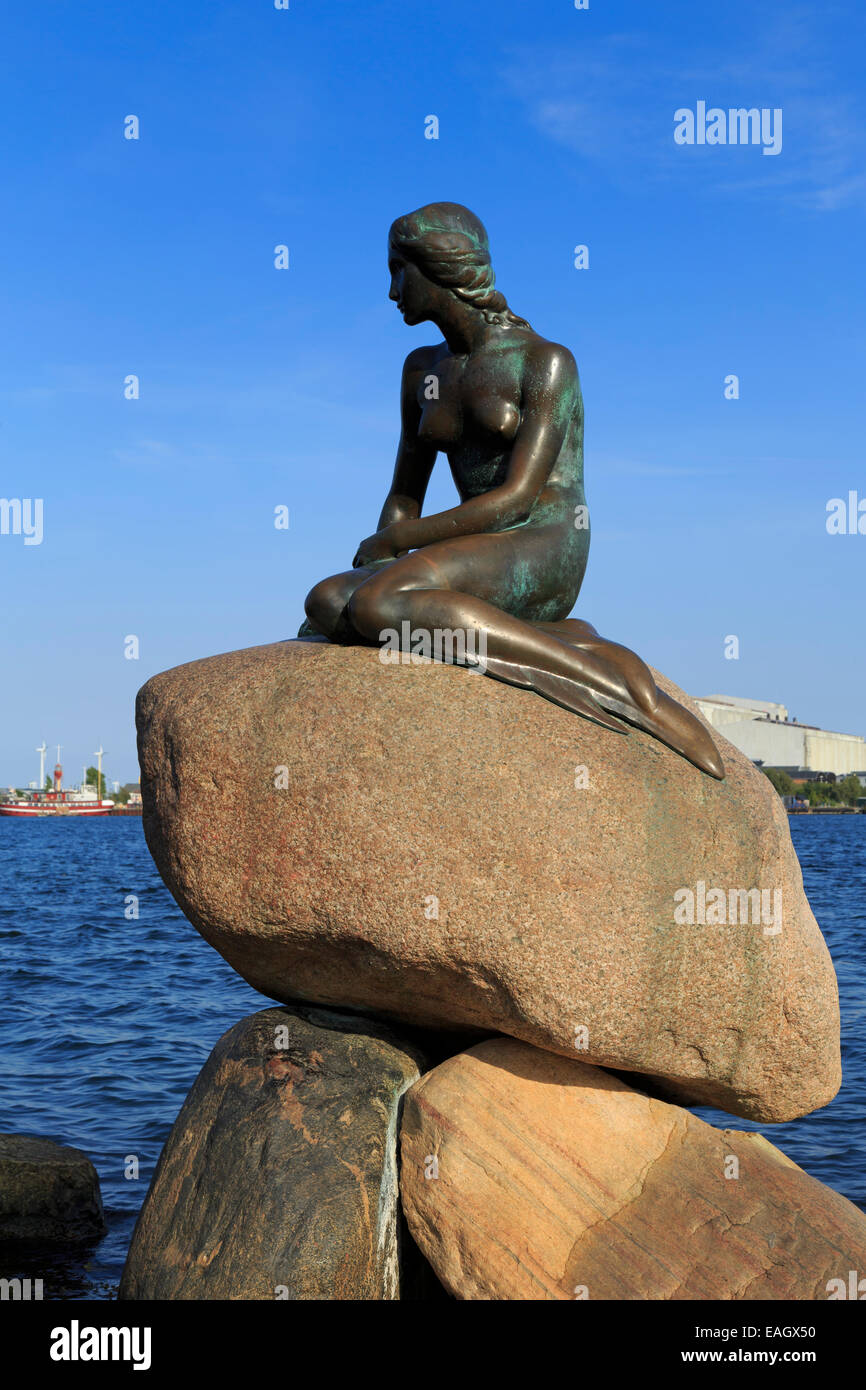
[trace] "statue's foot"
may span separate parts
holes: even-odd
[[[599,695],[605,707],[636,727],[650,734],[715,779],[723,780],[725,776],[724,763],[720,752],[704,725],[683,706],[659,690],[656,711],[650,713],[636,706],[632,708]]]
[[[569,618],[556,623],[537,623],[532,625],[576,648],[587,651],[605,661],[620,674],[634,702],[633,706],[600,692],[593,692],[593,698],[609,712],[648,732],[712,777],[722,780],[725,775],[722,756],[704,725],[688,710],[659,690],[649,668],[635,653],[621,645],[603,638],[591,624],[583,620]],[[533,678],[534,687],[542,694],[546,693]]]

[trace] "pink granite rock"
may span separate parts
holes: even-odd
[[[401,1129],[401,1197],[410,1232],[448,1292],[462,1300],[825,1300],[851,1297],[851,1271],[866,1270],[866,1216],[844,1197],[812,1178],[760,1135],[714,1128],[682,1108],[643,1095],[602,1070],[500,1037],[450,1058],[422,1077],[406,1094]]]
[[[783,806],[767,779],[722,738],[727,778],[716,782],[640,731],[619,736],[531,693],[446,664],[382,665],[377,650],[287,641],[215,657],[158,674],[141,690],[137,707],[145,832],[160,871],[179,904],[209,942],[254,986],[273,998],[354,1007],[418,1025],[502,1031],[558,1053],[661,1079],[665,1095],[771,1121],[787,1120],[829,1102],[840,1082],[838,1002],[833,966],[805,896]],[[698,711],[682,692],[659,676],[663,688]]]

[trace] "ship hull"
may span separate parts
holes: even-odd
[[[75,817],[82,817],[103,816],[111,814],[113,806],[79,806],[67,805],[55,807],[35,806],[24,806],[5,804],[0,803],[0,816],[13,817],[23,819],[33,819],[51,816],[56,817],[68,816]]]

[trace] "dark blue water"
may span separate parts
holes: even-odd
[[[156,873],[137,818],[21,822],[0,819],[0,1131],[38,1134],[85,1150],[99,1171],[110,1232],[88,1255],[46,1259],[44,1253],[1,1270],[0,1275],[43,1277],[45,1298],[111,1298],[115,1292],[134,1221],[165,1138],[194,1079],[220,1035],[242,1017],[269,1002],[246,985],[199,936],[181,914]],[[866,1209],[866,950],[866,816],[799,816],[790,821],[809,899],[834,957],[842,998],[844,1082],[840,1096],[822,1111],[784,1126],[759,1127],[718,1112],[701,1111],[705,1118],[726,1128],[759,1128],[805,1169]],[[125,918],[126,896],[139,897],[139,919]],[[123,1175],[129,1155],[139,1158],[138,1179]]]
[[[164,886],[144,842],[141,818],[47,819],[26,822],[0,817],[0,1131],[36,1134],[80,1148],[92,1159],[99,1173],[109,1232],[89,1258],[47,1259],[36,1254],[33,1267],[0,1270],[0,1274],[43,1277],[44,1297],[107,1298],[114,1295],[134,1223],[163,1143],[188,1090],[218,1038],[239,1019],[269,1003],[240,979],[185,919]],[[139,1157],[139,1177],[130,1181],[124,1175],[127,1156]],[[139,897],[139,919],[125,918],[127,894]]]

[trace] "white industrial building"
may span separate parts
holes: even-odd
[[[833,773],[840,777],[855,773],[866,783],[866,741],[860,736],[829,731],[790,720],[786,706],[779,703],[717,695],[695,698],[706,720],[751,760],[772,768],[782,768],[794,775],[798,771],[806,773]]]

